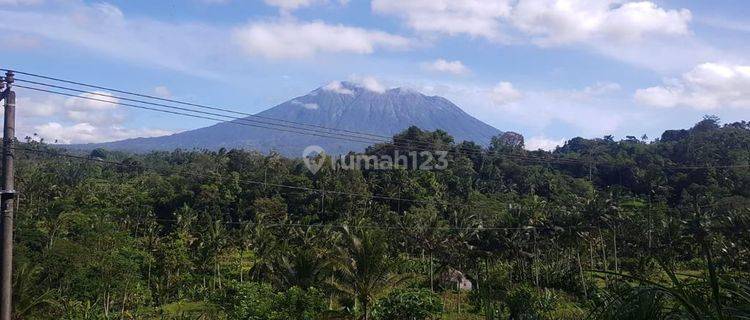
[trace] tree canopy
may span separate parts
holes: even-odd
[[[457,142],[445,132],[411,128],[394,137],[394,143],[371,146],[364,152],[371,155],[391,154],[396,150],[448,150],[446,170],[417,170],[409,165],[388,170],[324,168],[312,175],[300,160],[242,150],[152,152],[133,154],[98,149],[72,159],[64,150],[28,139],[16,153],[18,201],[14,282],[15,319],[372,319],[392,317],[470,319],[725,319],[750,316],[750,276],[750,122],[723,124],[709,116],[688,130],[667,130],[655,141],[630,136],[618,141],[612,136],[594,139],[573,138],[553,151],[526,151],[521,135],[508,133],[494,138],[488,147],[471,142]]]

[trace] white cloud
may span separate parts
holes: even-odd
[[[350,95],[354,93],[353,91],[343,86],[343,84],[339,81],[333,81],[331,82],[322,88],[325,90],[330,91],[341,94],[346,94]]]
[[[500,37],[500,23],[499,18],[508,16],[511,11],[510,0],[467,0],[463,1],[449,0],[416,0],[412,1],[394,0],[373,0],[371,5],[374,12],[397,16],[405,20],[408,26],[419,32],[431,32],[452,35],[464,34],[475,37],[496,38]]]
[[[154,93],[157,97],[164,98],[172,98],[172,94],[168,87],[164,86],[158,86],[153,89]]]
[[[715,63],[704,63],[685,73],[678,79],[665,80],[664,85],[637,90],[634,97],[640,103],[647,105],[666,108],[680,106],[685,106],[703,110],[714,109],[722,107],[750,108],[750,66]]]
[[[50,122],[33,127],[38,138],[42,138],[50,142],[67,144],[74,143],[91,143],[118,140],[139,137],[149,137],[167,135],[175,132],[157,129],[128,129],[117,126],[103,128],[84,122],[67,126],[57,122]]]
[[[319,109],[319,105],[316,103],[307,103],[301,102],[297,100],[292,100],[291,103],[302,107],[309,110],[315,110]]]
[[[95,94],[81,94],[79,99],[72,97],[67,99],[64,104],[65,108],[65,115],[68,119],[77,122],[82,122],[99,125],[118,124],[124,122],[125,118],[125,114],[119,108],[117,104],[119,100],[108,93],[104,92],[95,92]]]
[[[379,82],[376,78],[369,76],[362,78],[358,80],[359,85],[360,84],[366,89],[373,92],[379,93],[383,93],[385,92],[387,88]]]
[[[604,16],[604,20],[601,27],[601,36],[613,39],[620,41],[639,40],[646,36],[654,35],[681,36],[690,34],[689,24],[692,18],[692,14],[688,9],[668,10],[661,8],[655,3],[647,1],[640,2],[629,2],[607,12]]]
[[[93,124],[101,125],[108,124],[118,124],[124,122],[125,118],[125,115],[119,112],[100,112],[89,110],[90,111],[72,110],[67,110],[65,114],[68,119],[74,121],[81,122],[85,122]]]
[[[593,94],[583,97],[587,89],[583,88],[574,90],[524,90],[520,92],[511,83],[485,86],[440,83],[418,86],[419,90],[429,95],[436,94],[448,98],[470,114],[500,129],[521,129],[532,136],[539,136],[551,129],[568,128],[585,136],[600,136],[615,133],[624,123],[643,122],[643,115],[610,94],[616,92]],[[499,94],[500,101],[492,101],[495,91],[507,94]],[[594,83],[589,88],[599,87]],[[510,100],[504,97],[515,97]]]
[[[429,71],[443,72],[458,75],[463,75],[469,73],[469,69],[460,61],[448,61],[444,59],[437,59],[437,60],[429,62],[422,63],[422,68]]]
[[[22,138],[29,136],[37,140],[41,138],[48,142],[67,143],[81,143],[110,141],[138,137],[156,136],[169,134],[175,132],[170,130],[147,128],[134,128],[126,126],[128,113],[116,105],[99,101],[94,101],[70,97],[66,98],[54,95],[25,92],[22,96],[17,97],[17,137]],[[105,96],[88,95],[81,95],[107,101],[119,101],[105,92],[97,92]]]
[[[41,138],[50,142],[59,143],[71,143],[72,141],[93,142],[96,138],[96,129],[94,126],[87,123],[81,123],[68,127],[66,127],[57,122],[49,122],[49,123],[41,125],[35,127],[35,133]]]
[[[100,91],[96,91],[93,93],[85,93],[80,95],[81,98],[71,97],[66,100],[65,106],[71,109],[80,111],[101,110],[108,110],[117,109],[119,100],[111,95],[110,93]]]
[[[362,89],[377,93],[384,93],[388,88],[377,79],[371,76],[363,76],[351,75],[347,83],[343,83],[340,81],[332,81],[321,89],[341,94],[353,95],[354,93],[353,88]]]
[[[640,40],[647,36],[664,35],[685,35],[689,33],[688,25],[692,17],[690,11],[686,9],[674,10],[666,10],[649,1],[631,2],[622,3],[618,0],[580,0],[576,1],[554,0],[521,0],[514,8],[510,21],[513,26],[531,37],[532,41],[540,45],[555,45],[591,41],[620,42],[630,42]]]
[[[523,94],[519,91],[509,82],[500,82],[494,87],[492,89],[489,93],[491,100],[497,105],[505,105],[513,103],[518,101],[523,98]]]
[[[533,151],[540,150],[553,151],[556,147],[564,145],[566,139],[550,139],[543,136],[536,136],[525,140],[525,149]]]
[[[409,27],[417,32],[429,35],[462,35],[485,38],[491,41],[509,44],[523,44],[530,43],[543,47],[552,47],[574,45],[612,58],[639,66],[661,71],[670,71],[711,59],[725,59],[727,54],[693,38],[690,28],[692,14],[688,9],[660,7],[653,1],[605,0],[488,0],[484,1],[422,0],[407,1],[397,0],[373,0],[372,7],[373,12],[399,17]]]
[[[330,2],[329,0],[264,0],[265,3],[270,6],[278,7],[282,13],[288,13],[294,10],[318,4],[326,4]],[[350,0],[338,0],[337,2],[341,5],[347,5]]]
[[[49,117],[55,115],[59,109],[57,105],[60,101],[56,99],[32,99],[28,97],[17,97],[17,112],[18,118]]]
[[[638,89],[636,92],[634,97],[639,103],[657,107],[664,107],[664,108],[676,106],[680,101],[680,95],[682,90],[677,87],[673,88],[678,90],[676,92],[664,87],[651,87],[644,89]]]
[[[304,103],[302,106],[307,109],[310,110],[315,110],[319,109],[319,105],[315,103]]]
[[[469,0],[463,1],[441,0],[423,0],[413,1],[391,0],[374,0],[371,7],[375,12],[397,16],[405,20],[408,26],[417,31],[424,32],[433,32],[455,35],[463,34],[491,39],[505,38],[511,30],[517,31],[539,45],[556,45],[596,40],[617,41],[637,41],[646,36],[661,35],[685,35],[689,33],[688,25],[692,17],[691,13],[688,9],[672,10],[663,9],[651,1],[595,0]]]
[[[686,9],[669,9],[663,8],[650,1],[596,0],[520,0],[515,8],[509,25],[519,32],[520,41],[529,41],[541,47],[566,46],[574,46],[640,67],[666,72],[683,69],[706,59],[726,59],[726,53],[715,49],[692,36],[690,28],[692,13]]]
[[[304,58],[313,56],[319,53],[342,53],[371,54],[377,49],[404,49],[410,46],[410,39],[380,31],[347,26],[339,24],[333,25],[320,21],[308,22],[285,21],[283,22],[255,22],[236,29],[233,33],[234,42],[240,46],[247,54],[263,56],[269,58]]]
[[[361,88],[368,91],[376,93],[381,94],[385,92],[392,87],[388,84],[384,84],[381,80],[383,80],[370,75],[363,76],[355,74],[350,75],[347,83],[356,87]]]

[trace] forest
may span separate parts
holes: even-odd
[[[447,150],[448,165],[445,170],[416,170],[407,166],[384,170],[333,170],[329,165],[312,175],[301,159],[241,150],[180,150],[134,154],[98,149],[88,152],[66,150],[29,136],[16,144],[17,199],[14,270],[14,319],[25,319],[553,319],[750,319],[750,126],[748,122],[723,123],[709,115],[688,129],[665,131],[660,137],[574,138],[552,152],[524,150],[522,136],[507,134],[494,137],[487,148],[471,142],[457,142],[443,131],[424,131],[413,127],[395,136],[393,143],[368,146],[367,155],[389,154],[394,150]]]

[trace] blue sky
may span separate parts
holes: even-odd
[[[664,129],[689,127],[705,114],[714,114],[726,121],[748,120],[750,113],[750,40],[750,2],[738,1],[510,0],[257,0],[115,1],[43,0],[0,0],[1,30],[6,38],[1,64],[5,67],[255,113],[339,79],[388,87],[409,87],[429,95],[440,95],[450,99],[467,112],[501,130],[513,130],[525,135],[529,148],[549,148],[575,136],[598,137],[609,134],[658,137]],[[19,136],[36,133],[50,141],[70,143],[103,141],[140,136],[153,136],[210,125],[208,121],[117,108],[110,105],[19,91]]]

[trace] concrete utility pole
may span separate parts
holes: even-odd
[[[13,213],[15,193],[14,184],[14,150],[13,150],[15,135],[15,92],[12,91],[12,84],[14,80],[13,72],[9,71],[5,74],[4,83],[6,87],[1,96],[4,100],[4,120],[3,143],[3,168],[2,175],[3,183],[0,195],[2,216],[2,250],[0,274],[0,320],[11,320],[12,310],[12,269],[13,247]]]

